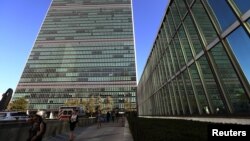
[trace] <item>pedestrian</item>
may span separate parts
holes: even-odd
[[[110,112],[108,111],[106,115],[107,121],[108,122],[109,122],[110,116]]]
[[[117,123],[118,123],[119,117],[118,118],[119,114],[117,110],[115,114],[115,115]]]
[[[112,111],[111,115],[113,123],[114,123],[115,119],[115,111]]]
[[[29,135],[26,141],[31,141],[32,137],[34,137],[36,135],[37,129],[36,130],[37,125],[33,123],[35,123],[34,115],[30,115],[28,120],[27,121],[28,124],[30,124],[29,133]]]
[[[35,114],[33,120],[34,120],[32,126],[30,130],[30,132],[32,136],[30,141],[42,141],[42,139],[46,131],[46,124],[43,120],[43,118],[39,115]]]
[[[99,109],[97,112],[97,118],[96,116],[97,120],[97,128],[100,128],[101,126],[101,119],[102,121],[101,116],[101,111]]]
[[[75,136],[74,135],[74,130],[76,126],[76,125],[78,122],[78,116],[76,111],[73,111],[71,116],[69,118],[69,123],[70,129],[69,140],[72,141],[73,141]]]

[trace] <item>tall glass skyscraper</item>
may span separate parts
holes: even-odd
[[[250,114],[250,54],[250,1],[234,0],[170,0],[166,13],[163,19],[142,76],[139,82],[137,94],[139,115],[165,116],[180,115],[206,115],[210,114],[214,115],[219,114]]]
[[[125,102],[129,103],[129,108],[135,109],[136,75],[134,42],[133,33],[131,0],[53,0],[47,14],[26,65],[14,95],[14,100],[20,97],[25,97],[29,102],[29,110],[45,109],[50,110],[56,110],[68,100],[72,99],[76,99],[81,102],[88,101],[89,97],[102,97],[102,108],[106,109],[107,97],[111,97],[112,108],[124,108]]]

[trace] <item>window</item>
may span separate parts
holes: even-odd
[[[188,98],[190,103],[190,107],[192,111],[191,115],[192,114],[199,114],[199,111],[197,105],[196,99],[194,95],[193,89],[190,79],[189,75],[187,70],[185,70],[183,74],[184,78],[184,83],[186,87]]]
[[[186,57],[187,61],[186,63],[190,61],[193,57],[190,46],[189,45],[188,39],[187,38],[186,33],[183,27],[182,26],[179,30],[178,35],[179,33],[180,42],[182,46],[184,49],[184,53],[185,55],[184,56]]]
[[[176,29],[178,26],[181,22],[178,11],[177,12],[177,8],[174,2],[173,2],[171,6],[172,13],[173,15],[173,20],[174,18]]]
[[[218,44],[213,48],[212,48],[210,52],[212,55],[214,63],[215,61],[217,71],[218,71],[220,78],[223,84],[224,88],[225,91],[228,96],[227,98],[228,98],[232,107],[233,107],[234,113],[239,113],[249,111],[250,109],[249,101],[246,96],[246,93],[243,88],[233,67],[222,45],[223,44]],[[221,109],[224,110],[226,109]]]
[[[206,85],[206,89],[211,101],[213,109],[214,110],[216,114],[221,114],[219,113],[226,112],[220,109],[225,109],[225,107],[223,103],[222,98],[219,91],[216,83],[213,76],[212,72],[205,56],[203,56],[198,60],[201,70],[205,85]]]
[[[243,1],[241,0],[234,0],[234,2],[235,2],[237,6],[243,14],[249,10],[250,10],[250,1],[248,0]]]
[[[202,33],[203,33],[207,43],[208,45],[211,42],[217,37],[216,34],[214,27],[213,27],[211,22],[202,5],[200,2],[201,1],[197,1],[193,7],[192,8],[192,9],[195,19],[200,27],[202,31]]]
[[[250,19],[248,19],[247,22],[248,29],[250,29]]]
[[[215,15],[219,23],[221,30],[223,31],[229,27],[235,20],[236,22],[236,18],[226,1],[227,0],[208,0],[208,1],[210,5],[210,6],[214,12]]]
[[[203,88],[201,80],[198,72],[197,67],[195,63],[193,63],[190,68],[189,70],[190,70],[191,79],[193,80],[194,88],[196,89],[196,93],[197,99],[201,107],[202,114],[210,114],[206,111],[207,109],[205,108],[209,106],[208,105],[207,99],[204,92],[204,88]]]
[[[250,49],[250,39],[248,35],[246,33],[242,27],[239,27],[238,29],[233,32],[233,33],[229,35],[227,39],[238,61],[243,71],[249,82],[250,82],[250,55],[249,57]]]
[[[186,12],[187,14],[187,9],[185,4],[184,1],[185,0],[175,0],[177,6],[180,12],[182,18],[185,14]]]
[[[186,33],[188,33],[191,40],[191,42],[193,46],[193,48],[196,54],[197,54],[202,51],[202,46],[200,42],[200,40],[198,36],[200,34],[198,34],[194,25],[192,21],[190,16],[189,15],[186,17],[185,24],[186,28],[188,32]]]

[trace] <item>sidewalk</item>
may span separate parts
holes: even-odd
[[[74,132],[76,136],[75,141],[133,141],[132,135],[131,135],[127,121],[125,121],[125,126],[122,126],[121,121],[117,123],[110,122],[108,123],[102,123],[102,127],[101,128],[97,128],[97,124],[87,127],[77,127]],[[68,133],[63,133],[65,134],[62,134],[46,139],[46,141],[68,141]]]
[[[204,122],[219,123],[237,124],[246,125],[250,125],[250,118],[243,117],[241,118],[233,118],[227,117],[229,118],[221,117],[173,117],[175,116],[169,117],[171,116],[165,117],[149,116],[138,116],[141,118],[150,118],[167,119],[175,119],[188,120]]]

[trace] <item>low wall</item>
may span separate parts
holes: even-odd
[[[0,123],[0,140],[3,141],[26,141],[26,138],[27,140],[30,125],[28,123],[20,122],[14,122],[10,123]],[[69,130],[69,124],[67,121],[51,120],[45,120],[47,127],[46,134],[45,132],[44,138],[45,138],[66,132],[70,131]],[[88,126],[95,123],[96,122],[95,118],[79,118],[79,121],[78,126],[82,127],[87,126]]]

